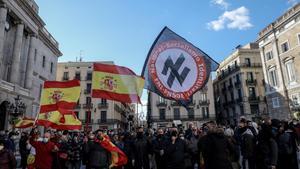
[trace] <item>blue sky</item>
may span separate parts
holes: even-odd
[[[39,6],[39,14],[45,22],[48,30],[56,39],[60,44],[60,49],[64,55],[58,61],[75,61],[80,55],[80,51],[82,50],[83,61],[113,61],[119,65],[128,67],[140,74],[147,54],[153,42],[165,25],[204,51],[214,59],[219,62],[229,55],[237,45],[255,41],[259,31],[269,24],[282,14],[289,8],[298,2],[298,0],[35,0]],[[138,112],[146,112],[146,106],[140,107]],[[143,103],[148,99],[145,91],[142,98]]]
[[[64,55],[58,61],[75,61],[80,55],[80,50],[82,50],[83,61],[106,60],[111,60],[119,65],[126,66],[132,69],[138,74],[140,74],[148,51],[156,37],[164,26],[167,26],[177,33],[182,36],[207,53],[218,62],[228,56],[237,45],[244,44],[256,40],[258,32],[268,24],[278,17],[291,6],[297,2],[296,0],[189,0],[80,0],[35,0],[39,6],[39,14],[45,22],[47,28],[60,44],[60,49]]]

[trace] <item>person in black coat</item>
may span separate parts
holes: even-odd
[[[86,158],[86,168],[89,169],[105,169],[109,168],[110,154],[107,150],[98,143],[93,140],[89,140],[84,147],[84,153],[87,157]],[[97,131],[96,133],[97,137],[101,136],[101,131]]]
[[[208,134],[199,139],[198,146],[199,151],[202,155],[204,160],[205,169],[232,169],[232,166],[230,161],[229,158],[230,155],[235,152],[234,149],[233,145],[229,143],[228,139],[225,137],[224,132],[222,129],[218,129],[215,122],[211,121],[206,124],[208,128]]]
[[[28,139],[28,134],[25,132],[23,132],[22,131],[20,140],[19,145],[19,149],[21,157],[21,165],[22,169],[26,169],[27,165],[27,158],[29,154],[30,151],[29,150],[28,151],[26,147]]]
[[[149,155],[153,154],[152,153],[152,147],[151,143],[144,134],[144,129],[141,127],[140,126],[137,130],[137,134],[133,144],[134,162],[133,161],[135,169],[149,169],[150,167]]]
[[[166,148],[166,141],[167,141],[165,137],[164,136],[164,131],[162,129],[158,129],[156,138],[152,141],[153,149],[154,152],[156,165],[157,169],[165,169],[166,167],[166,158],[165,154]]]
[[[262,124],[261,129],[258,136],[258,142],[256,148],[256,154],[255,152],[256,158],[256,169],[275,169],[277,164],[278,153],[278,149],[277,144],[272,133],[272,129],[271,125],[267,124]]]
[[[167,141],[166,150],[165,157],[166,155],[166,169],[184,169],[185,167],[185,152],[187,152],[187,147],[186,142],[178,137],[178,133],[177,128],[173,128],[171,132],[170,130],[170,134],[171,138]]]

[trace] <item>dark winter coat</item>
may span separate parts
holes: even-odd
[[[6,149],[2,149],[4,150],[0,150],[0,168],[3,169],[16,169],[16,160],[13,153],[10,150]]]
[[[143,138],[136,138],[134,142],[134,148],[133,153],[134,151],[135,167],[137,169],[141,169],[141,168],[145,169],[149,169],[149,157],[147,157],[151,154],[152,146],[150,142],[146,137],[141,137]]]
[[[235,152],[233,147],[223,133],[209,133],[201,138],[200,139],[198,144],[199,150],[199,152],[201,152],[203,156],[205,165],[205,169],[232,169],[231,163],[229,159],[230,155],[231,154]]]
[[[93,141],[88,141],[85,146],[85,148],[84,153],[87,159],[86,160],[87,166],[97,168],[108,168],[109,166],[110,157],[110,153],[100,145],[100,144]]]
[[[155,160],[158,167],[159,166],[161,168],[165,168],[166,162],[166,158],[165,153],[166,151],[167,141],[165,137],[163,137],[157,138],[159,137],[155,138],[152,142],[153,150],[155,156]],[[164,152],[164,153],[162,156],[160,153],[161,150],[165,151]]]
[[[179,138],[177,138],[175,142],[175,144],[172,144],[171,140],[168,140],[166,148],[166,161],[167,169],[182,169],[186,166],[184,166],[185,152],[187,152],[187,146],[185,141]]]

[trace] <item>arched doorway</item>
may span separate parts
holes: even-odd
[[[9,103],[8,101],[3,101],[0,105],[0,131],[5,129],[5,124],[7,113],[7,107]]]

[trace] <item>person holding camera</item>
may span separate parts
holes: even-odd
[[[165,154],[166,158],[166,169],[184,169],[185,167],[185,157],[184,155],[186,151],[187,153],[187,147],[186,142],[182,139],[178,137],[178,133],[177,128],[172,128],[170,131],[170,137],[168,141],[167,142]]]

